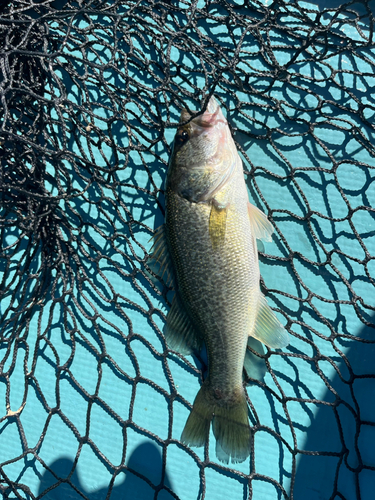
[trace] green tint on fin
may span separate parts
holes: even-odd
[[[226,225],[227,213],[227,208],[225,207],[222,208],[217,206],[213,200],[210,214],[209,225],[209,233],[212,246],[214,250],[218,249],[224,244],[225,240]]]
[[[264,253],[265,251],[265,247],[263,241],[259,239],[256,239],[256,244],[258,252]]]
[[[248,203],[248,213],[253,233],[257,239],[261,239],[267,241],[272,241],[272,234],[274,229],[272,225],[269,221],[265,214],[260,210],[249,202]]]
[[[176,293],[173,299],[171,308],[167,315],[166,323],[163,332],[166,338],[169,347],[183,354],[189,354],[200,349],[203,341],[192,324],[190,319],[179,297],[178,293]]]
[[[244,368],[248,377],[256,380],[263,381],[265,375],[267,370],[266,363],[264,357],[259,357],[264,356],[265,352],[263,344],[258,340],[251,336],[249,336],[244,362]],[[250,350],[250,348],[254,351],[260,355],[258,356]]]
[[[181,441],[190,446],[200,447],[204,446],[209,436],[209,431],[211,422],[215,408],[209,399],[207,378],[198,392],[194,402],[192,410],[187,420],[181,436]]]
[[[252,436],[248,416],[248,409],[244,392],[238,401],[233,403],[215,407],[213,421],[213,432],[216,439],[216,454],[219,460],[227,464],[230,457],[232,463],[243,462],[249,456],[251,449],[251,442]]]
[[[255,323],[254,331],[251,335],[266,345],[271,348],[281,348],[286,347],[289,343],[289,335],[277,318],[276,316],[267,303],[266,299],[261,293],[260,296],[258,306],[258,311]]]
[[[208,378],[206,379],[199,391],[195,399],[192,410],[188,418],[181,436],[181,441],[187,445],[199,447],[204,446],[208,439],[211,420],[213,421],[213,432],[216,439],[216,454],[219,460],[227,464],[231,458],[232,463],[242,462],[249,456],[251,449],[251,441],[252,437],[248,417],[248,409],[245,394],[243,391],[228,404],[219,404]]]
[[[174,272],[167,244],[165,232],[165,226],[164,224],[156,230],[156,232],[152,238],[153,242],[150,252],[150,257],[147,263],[148,267],[157,275],[164,280],[167,286],[175,288],[174,284],[175,280]]]

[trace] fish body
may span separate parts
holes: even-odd
[[[247,348],[249,338],[256,339],[272,347],[282,347],[288,344],[288,336],[261,294],[259,286],[260,277],[256,238],[270,239],[273,228],[263,213],[249,203],[242,164],[225,118],[216,101],[212,96],[204,113],[178,129],[169,166],[166,185],[166,224],[156,233],[153,258],[161,264],[161,273],[169,276],[177,291],[164,330],[168,343],[175,349],[186,354],[206,344],[208,359],[208,374],[197,396],[182,435],[182,441],[193,446],[202,446],[207,442],[211,420],[216,441],[216,454],[221,461],[241,462],[250,454],[251,436],[243,378],[243,372],[247,354],[252,358]],[[182,111],[180,124],[189,120],[188,112]]]

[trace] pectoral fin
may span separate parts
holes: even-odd
[[[227,207],[221,207],[213,201],[212,203],[209,222],[209,232],[212,248],[215,250],[219,248],[224,244],[225,240],[226,225],[227,213]]]
[[[190,319],[183,305],[178,293],[176,293],[173,299],[171,308],[167,315],[166,325],[165,326],[163,332],[170,348],[179,352],[182,354],[189,354],[200,349],[202,345],[202,339],[192,324]]]
[[[258,340],[250,336],[248,342],[244,362],[244,368],[248,377],[254,379],[262,381],[263,380],[267,370],[265,359],[260,356],[264,356],[265,353],[263,344]],[[252,350],[260,355],[255,354]]]
[[[256,238],[267,241],[272,241],[272,234],[274,229],[272,225],[269,221],[265,214],[260,210],[249,202],[248,203],[248,213],[252,230]]]
[[[157,229],[155,234],[152,238],[153,242],[150,252],[150,257],[147,263],[148,267],[157,275],[165,281],[166,285],[175,288],[175,275],[167,244],[165,232],[165,226],[164,224]]]
[[[286,347],[289,343],[289,335],[267,303],[265,298],[261,293],[258,304],[258,310],[254,330],[251,335],[266,345],[271,348],[281,348]]]

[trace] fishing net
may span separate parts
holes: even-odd
[[[1,238],[0,269],[0,491],[5,499],[67,498],[218,499],[372,499],[375,475],[374,364],[375,257],[374,114],[375,63],[373,3],[368,1],[306,3],[301,1],[89,1],[13,0],[0,6],[1,116],[0,146]],[[181,108],[187,106],[194,114],[202,111],[213,93],[227,116],[243,162],[251,201],[267,214],[276,231],[259,256],[263,293],[291,335],[291,344],[281,351],[267,350],[265,381],[250,380],[247,390],[254,437],[250,459],[238,465],[217,462],[212,435],[207,449],[189,448],[180,441],[181,432],[206,371],[204,353],[184,357],[168,349],[161,332],[173,293],[145,270],[152,235],[164,218],[163,182]]]

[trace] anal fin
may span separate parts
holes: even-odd
[[[267,370],[265,359],[260,356],[264,356],[265,352],[263,344],[258,340],[251,336],[250,335],[248,342],[245,355],[244,364],[244,368],[248,377],[256,380],[263,381],[265,375]],[[252,350],[259,354],[259,356],[252,351]]]
[[[183,305],[178,293],[176,293],[173,299],[171,308],[167,315],[166,323],[163,332],[166,338],[169,347],[183,354],[189,354],[200,349],[202,345],[202,339],[192,323]]]

